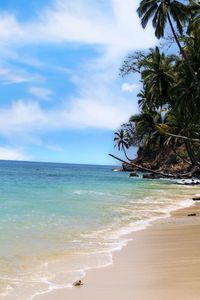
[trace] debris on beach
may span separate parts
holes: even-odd
[[[78,280],[74,282],[73,285],[74,286],[76,287],[84,285],[82,284],[84,283],[80,280]]]
[[[200,201],[200,194],[196,194],[192,199],[195,201]]]

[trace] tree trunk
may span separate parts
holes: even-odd
[[[185,179],[190,178],[194,176],[199,176],[199,174],[200,170],[198,166],[196,166],[191,169],[193,170],[190,170],[190,172],[183,174],[180,175],[181,180],[182,179]]]
[[[184,140],[185,146],[189,157],[191,161],[191,163],[193,166],[197,166],[198,164],[198,162],[197,162],[195,157],[194,156],[190,143],[188,140]]]
[[[123,151],[126,158],[127,159],[130,161],[132,160],[128,157],[125,149],[123,145],[122,147]]]
[[[170,26],[171,29],[177,44],[180,51],[185,60],[186,63],[190,71],[190,72],[192,75],[198,86],[200,87],[200,81],[196,75],[194,69],[192,67],[188,57],[186,53],[183,49],[179,41],[175,31],[169,14],[167,12],[167,16]]]
[[[172,148],[172,149],[175,154],[181,159],[185,162],[190,165],[192,165],[192,163],[187,160],[183,157],[176,151],[175,147]]]
[[[163,128],[158,124],[157,126],[156,124],[156,127],[159,132],[172,137],[181,139],[185,141],[185,140],[193,142],[198,143],[200,144],[200,139],[190,138],[186,136],[181,135],[173,134],[164,130],[165,129],[161,129]]]

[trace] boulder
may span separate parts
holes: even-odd
[[[129,175],[129,177],[139,177],[139,175],[135,172],[131,172]]]

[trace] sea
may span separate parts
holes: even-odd
[[[129,177],[128,172],[114,172],[112,166],[106,166],[48,163],[5,161],[0,161],[0,299],[36,300],[38,295],[51,292],[56,289],[71,288],[74,281],[83,277],[88,269],[99,268],[112,264],[112,252],[121,250],[129,241],[131,232],[142,230],[151,225],[152,221],[169,216],[171,211],[184,207],[192,205],[191,197],[198,191],[197,187],[180,185],[169,180],[156,180],[142,179],[142,174],[138,177]]]

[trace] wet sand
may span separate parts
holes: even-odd
[[[58,290],[33,298],[39,300],[107,300],[187,300],[200,300],[200,203],[196,202],[194,206],[174,212],[171,217],[154,222],[152,226],[142,231],[136,232],[130,235],[133,240],[125,247],[120,251],[113,253],[113,265],[108,267],[88,271],[86,275],[83,279],[84,285],[81,287],[76,287],[69,289]],[[187,216],[191,213],[196,213],[196,216]]]

